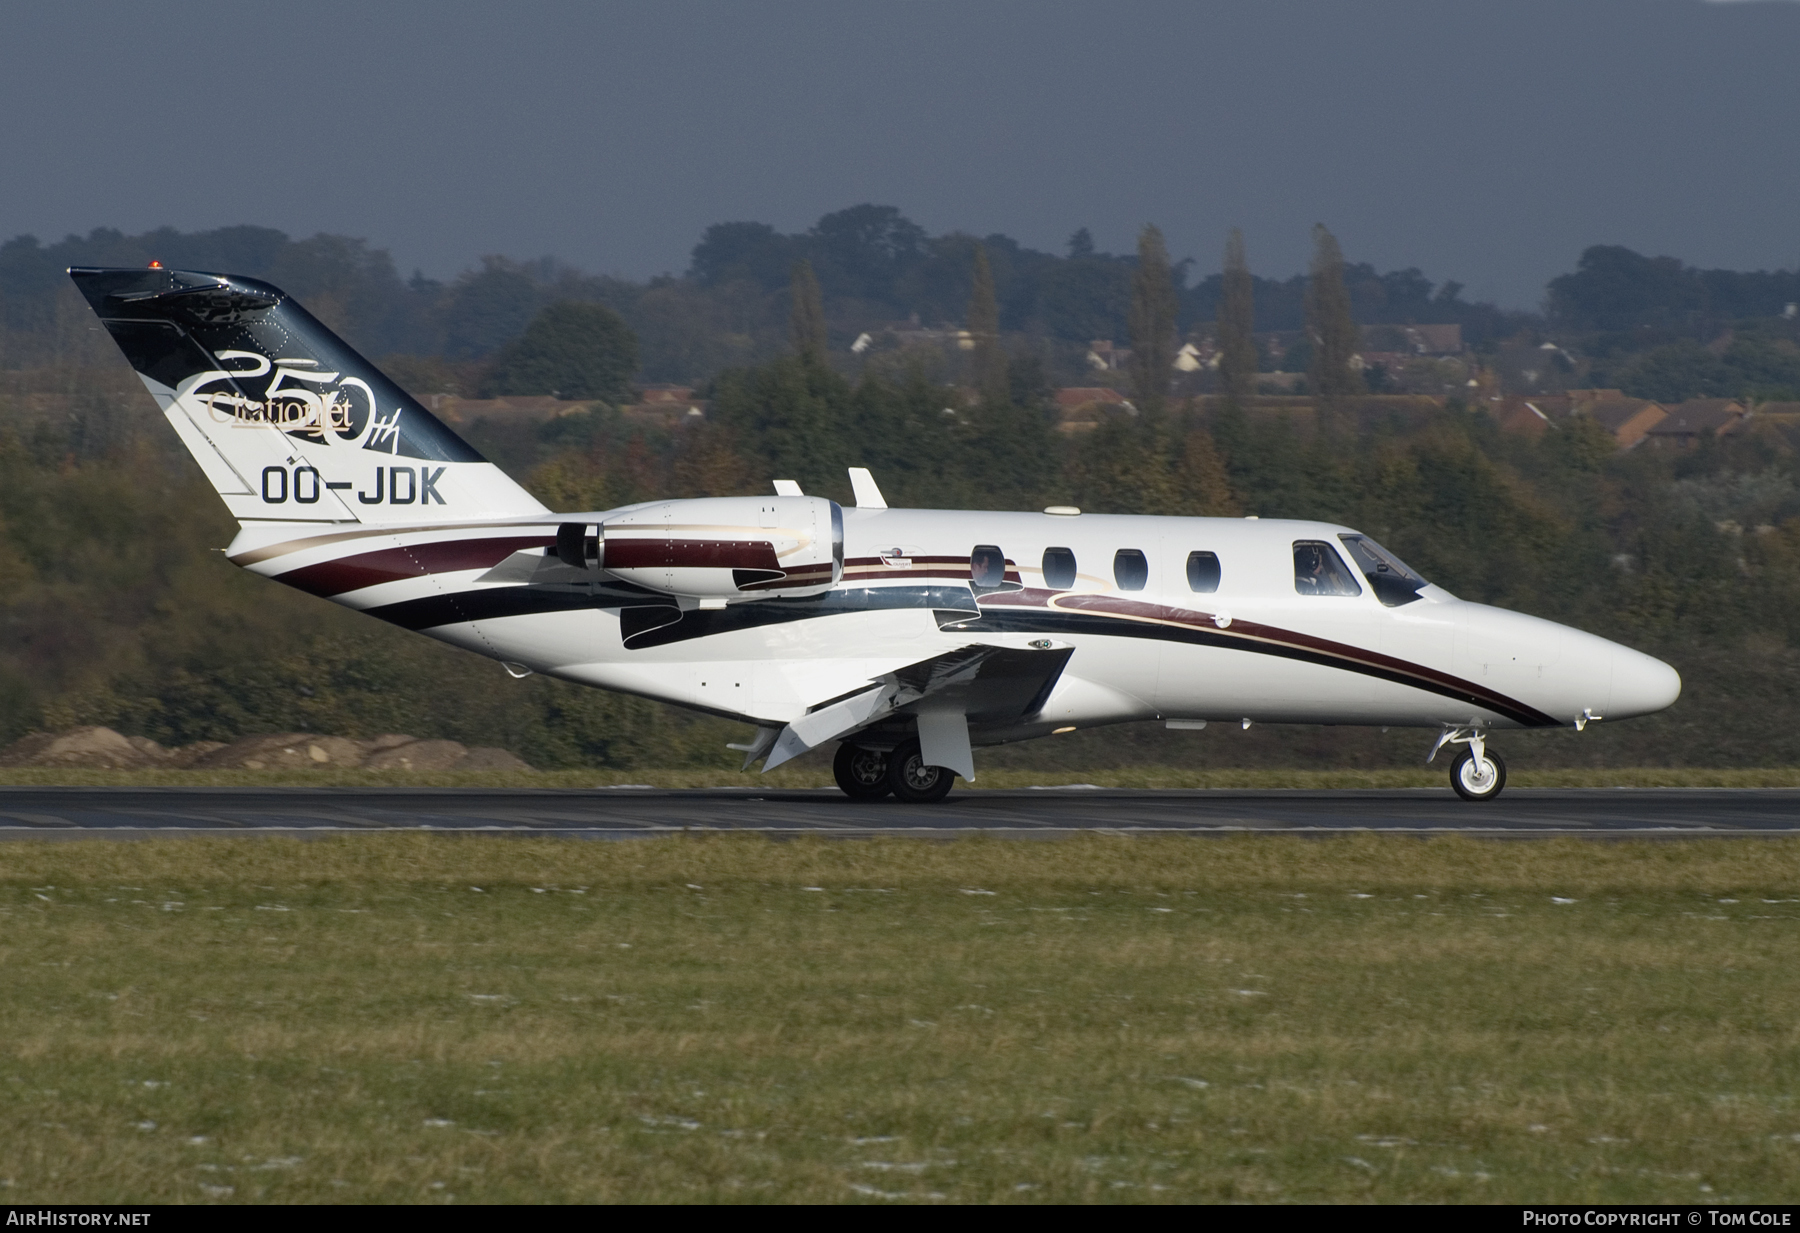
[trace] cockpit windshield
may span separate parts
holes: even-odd
[[[1293,545],[1296,591],[1301,595],[1350,597],[1361,595],[1361,588],[1328,543],[1321,541],[1296,541]]]
[[[1341,534],[1339,538],[1347,548],[1352,559],[1368,579],[1376,596],[1384,606],[1397,607],[1420,599],[1418,592],[1427,584],[1425,579],[1372,539],[1358,534]]]

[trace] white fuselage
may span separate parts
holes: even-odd
[[[334,530],[290,524],[248,523],[229,554],[248,568],[521,668],[772,727],[786,723],[884,673],[968,645],[1074,648],[1042,710],[1014,724],[970,731],[976,745],[1023,739],[1071,728],[1152,719],[1490,728],[1569,725],[1660,711],[1677,697],[1680,679],[1667,664],[1591,634],[1514,612],[1462,601],[1430,584],[1401,606],[1385,606],[1346,552],[1341,562],[1361,586],[1358,594],[1309,593],[1296,579],[1296,543],[1338,544],[1350,528],[1306,521],[845,508],[842,576],[826,593],[805,598],[747,597],[720,605],[617,589],[617,580],[559,564],[552,548],[559,522],[615,518],[620,511],[469,524]],[[972,595],[970,552],[986,544],[1004,553],[1007,581],[998,589]],[[1186,563],[1194,551],[1217,556],[1217,590],[1195,592]],[[1072,552],[1075,577],[1045,581],[1047,549]],[[1141,554],[1148,573],[1133,590],[1132,552]]]

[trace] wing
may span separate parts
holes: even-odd
[[[1073,652],[1072,647],[1018,648],[972,644],[901,667],[852,691],[816,705],[781,729],[763,728],[756,743],[746,747],[746,765],[763,756],[765,772],[809,750],[902,715],[916,716],[925,762],[948,767],[969,780],[975,778],[968,729],[1013,724],[1041,711]]]

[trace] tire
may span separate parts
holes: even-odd
[[[888,772],[889,756],[881,751],[871,750],[846,743],[840,745],[833,761],[834,776],[840,789],[853,800],[876,800],[888,795],[891,789]]]
[[[919,741],[913,740],[898,746],[888,758],[888,781],[890,789],[898,800],[909,803],[934,803],[943,799],[951,789],[955,776],[954,772],[947,768],[923,764]]]
[[[1451,765],[1450,778],[1452,787],[1463,799],[1474,802],[1488,801],[1498,796],[1505,787],[1507,773],[1506,764],[1499,754],[1490,749],[1484,750],[1484,767],[1475,767],[1471,752],[1465,747]]]

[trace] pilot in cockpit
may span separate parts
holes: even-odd
[[[1346,572],[1341,562],[1326,545],[1315,542],[1302,542],[1294,544],[1295,588],[1302,595],[1332,596],[1357,595],[1360,590]]]

